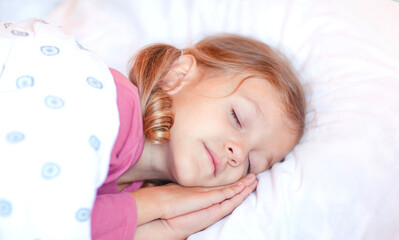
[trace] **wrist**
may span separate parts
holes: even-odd
[[[160,219],[149,222],[137,227],[135,235],[134,240],[160,240],[158,239],[167,240],[183,240],[187,238],[188,237],[179,236],[169,227],[166,220],[163,220]]]
[[[158,219],[163,215],[162,208],[158,200],[156,187],[153,187],[149,188],[145,188],[141,189],[131,192],[135,200],[137,209],[137,224],[138,226],[152,221]]]

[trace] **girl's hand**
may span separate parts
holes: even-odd
[[[170,220],[173,218],[202,210],[205,210],[215,205],[221,204],[225,201],[235,199],[234,202],[239,200],[238,196],[245,196],[240,202],[248,195],[244,194],[250,189],[254,190],[256,186],[256,177],[252,174],[247,175],[249,176],[243,178],[235,184],[227,186],[215,187],[183,187],[176,184],[170,184],[163,186],[145,188],[132,192],[136,202],[138,215],[138,225],[139,225],[158,219],[166,219]],[[255,187],[252,189],[254,183]]]
[[[249,186],[245,186],[240,192],[229,198],[205,208],[182,215],[168,219],[163,219],[155,220],[146,224],[139,226],[136,231],[135,240],[144,239],[148,240],[153,239],[178,240],[185,239],[189,236],[211,225],[233,211],[256,187],[258,181],[253,181]]]

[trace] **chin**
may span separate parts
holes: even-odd
[[[185,174],[182,176],[176,176],[176,183],[182,186],[189,187],[199,186],[194,176],[193,175],[189,176],[187,175],[189,174]]]

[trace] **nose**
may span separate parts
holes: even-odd
[[[228,161],[229,164],[234,167],[238,166],[243,162],[245,161],[245,155],[243,147],[239,144],[232,141],[227,141],[225,144],[225,150],[227,151]]]

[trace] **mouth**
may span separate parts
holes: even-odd
[[[204,146],[213,165],[214,171],[214,173],[215,177],[218,171],[218,161],[215,157],[216,155],[207,147],[205,143],[203,143]]]

